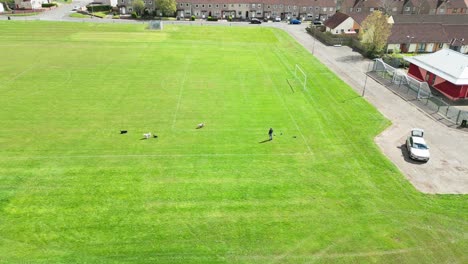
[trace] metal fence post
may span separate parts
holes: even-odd
[[[459,110],[459,112],[457,116],[455,124],[456,123],[457,125],[461,114],[461,110]]]
[[[450,106],[448,106],[446,112],[445,116],[448,117],[448,113]]]

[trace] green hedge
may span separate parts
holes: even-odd
[[[218,21],[218,19],[219,18],[215,17],[208,16],[207,21]]]
[[[42,7],[46,8],[54,6],[57,6],[57,3],[44,3],[43,2]]]
[[[113,8],[109,5],[90,5],[86,6],[86,7],[89,13],[90,12],[98,12],[105,11],[109,11]]]

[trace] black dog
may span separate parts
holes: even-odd
[[[126,134],[127,132],[127,130],[120,130],[120,134]]]

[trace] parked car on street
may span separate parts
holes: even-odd
[[[290,24],[301,24],[301,21],[297,19],[291,19],[290,22]]]
[[[281,18],[279,17],[275,17],[274,22],[281,22]]]
[[[426,143],[424,137],[424,130],[417,128],[411,129],[411,133],[408,137],[406,141],[406,147],[408,151],[409,156],[411,159],[426,162],[428,161],[430,157],[429,148]]]
[[[261,24],[262,23],[261,20],[260,20],[256,18],[252,18],[250,21],[250,24]]]
[[[313,23],[313,25],[323,25],[323,22],[319,20],[314,20]]]

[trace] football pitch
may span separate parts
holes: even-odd
[[[390,124],[381,114],[282,30],[266,27],[167,26],[162,31],[147,31],[144,25],[0,21],[0,263],[397,263],[467,263],[468,202],[464,195],[426,195],[418,192],[380,151],[372,139]],[[297,63],[308,76],[305,90],[293,74]],[[159,137],[143,139],[143,134],[149,132]],[[273,141],[268,140],[269,127],[274,129]],[[195,129],[202,121],[206,127]]]

